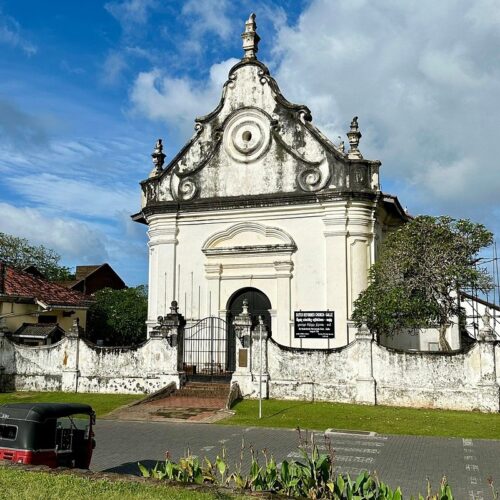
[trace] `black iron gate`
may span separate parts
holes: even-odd
[[[235,368],[235,344],[233,335],[228,335],[227,322],[219,317],[208,317],[201,320],[192,326],[184,329],[181,344],[179,369],[185,372],[188,379],[199,378],[207,380],[216,380],[230,377]]]

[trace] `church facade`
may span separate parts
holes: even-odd
[[[347,133],[349,147],[333,143],[313,124],[310,111],[306,106],[293,104],[285,98],[264,64],[257,59],[258,37],[253,14],[246,23],[243,39],[244,56],[230,71],[218,106],[210,113],[195,120],[195,135],[165,167],[161,139],[152,154],[154,167],[147,180],[142,181],[142,209],[132,218],[148,225],[149,245],[149,297],[148,332],[157,324],[157,317],[168,313],[171,301],[176,300],[188,326],[206,317],[217,317],[226,321],[227,336],[233,335],[232,324],[246,299],[254,326],[261,315],[273,340],[286,347],[331,349],[347,345],[354,339],[354,325],[350,320],[354,301],[367,285],[368,269],[377,257],[378,248],[386,233],[409,219],[397,198],[381,193],[379,175],[381,162],[365,159],[359,149],[361,133],[355,116]],[[309,321],[318,321],[320,328],[315,330]]]

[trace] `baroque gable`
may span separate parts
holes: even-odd
[[[284,98],[266,66],[256,58],[258,38],[254,18],[248,20],[243,36],[245,57],[233,67],[223,88],[221,100],[214,111],[195,120],[195,134],[179,153],[162,169],[164,157],[160,140],[152,156],[155,166],[148,179],[142,182],[143,196],[143,209],[149,206],[199,202],[244,197],[269,197],[283,195],[301,196],[313,193],[364,192],[377,192],[379,188],[378,173],[380,162],[365,160],[357,148],[361,134],[358,129],[357,118],[353,119],[349,135],[350,151],[344,152],[343,144],[337,147],[313,125],[310,111],[306,106],[293,104]]]

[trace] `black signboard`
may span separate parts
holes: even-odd
[[[314,339],[325,338],[335,338],[334,323],[334,311],[294,311],[295,338],[310,338]]]

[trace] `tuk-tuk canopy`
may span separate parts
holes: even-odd
[[[42,423],[49,419],[56,419],[61,417],[65,417],[76,414],[85,414],[91,416],[94,412],[90,405],[74,403],[9,403],[0,405],[0,424],[2,419],[22,420]]]

